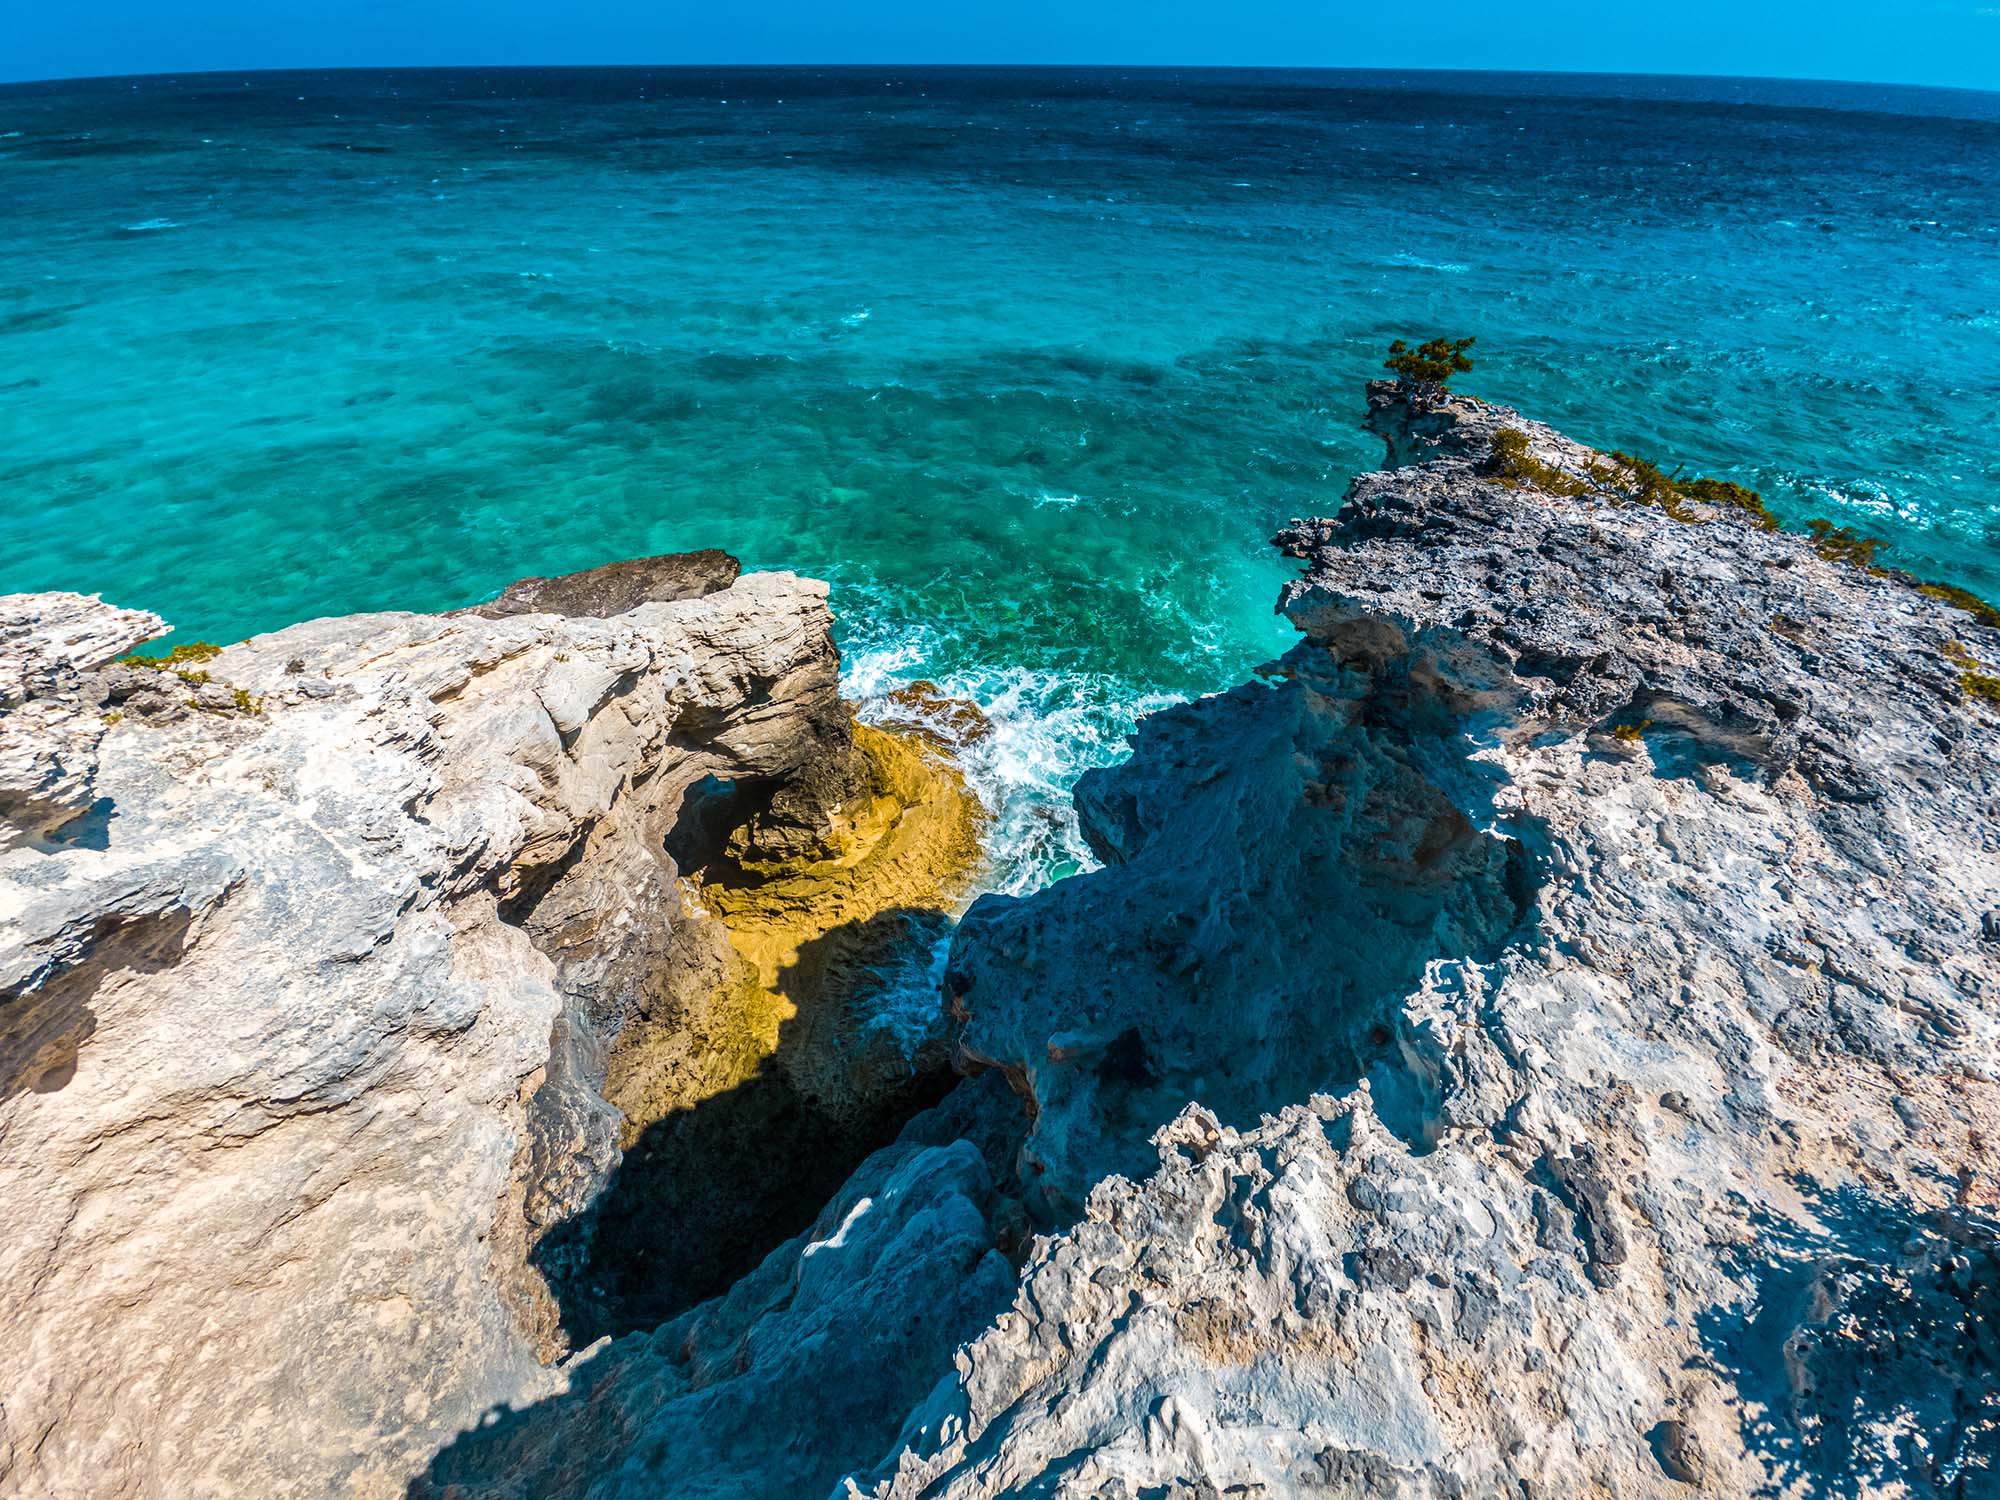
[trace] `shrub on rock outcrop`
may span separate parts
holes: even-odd
[[[1472,337],[1454,340],[1438,336],[1412,348],[1401,338],[1392,342],[1384,367],[1395,373],[1401,382],[1415,387],[1434,397],[1447,391],[1452,376],[1470,371],[1474,364],[1465,352],[1477,341]]]
[[[1939,600],[1969,613],[1981,624],[1991,628],[2000,629],[2000,608],[1962,588],[1952,585],[1925,582],[1919,586],[1919,592],[1928,597]]]
[[[1822,517],[1807,520],[1806,526],[1813,539],[1814,548],[1823,558],[1864,568],[1874,568],[1877,553],[1888,544],[1884,539],[1864,535],[1847,526],[1838,526]]]

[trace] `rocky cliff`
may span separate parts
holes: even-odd
[[[738,1037],[728,931],[684,894],[697,869],[669,852],[694,787],[800,861],[901,851],[905,804],[876,784],[841,704],[824,586],[779,573],[737,577],[733,559],[710,554],[517,587],[489,609],[450,617],[391,614],[316,621],[221,650],[193,645],[136,664],[112,658],[163,630],[160,620],[73,595],[18,596],[0,603],[0,805],[10,846],[0,860],[0,1342],[9,1350],[0,1410],[0,1492],[28,1496],[399,1495],[429,1455],[493,1406],[547,1394],[583,1312],[601,1312],[590,1230],[632,1131],[603,1090],[614,1064],[651,1080],[653,1117],[685,1111],[756,1074],[801,1006],[791,1002],[743,1045],[710,1045],[710,1030]],[[966,795],[926,762],[894,790],[954,808]],[[821,1087],[883,1139],[870,1078]],[[827,1132],[812,1141],[838,1177],[866,1151]],[[668,1029],[680,1040],[672,1058],[634,1057],[629,1041]],[[855,802],[873,819],[863,846],[837,826]]]
[[[1280,605],[1304,636],[1268,680],[1148,720],[1126,765],[1085,778],[1076,802],[1105,868],[1022,901],[984,900],[965,921],[945,982],[970,1058],[1004,1071],[1033,1114],[1022,1179],[1050,1212],[1081,1217],[1037,1248],[1014,1300],[910,1424],[905,1449],[849,1490],[879,1496],[1625,1496],[2000,1492],[2000,1252],[1994,1216],[2000,1022],[2000,728],[1980,681],[2000,654],[1996,632],[1895,575],[1833,559],[1737,502],[1701,504],[1504,409],[1375,386],[1369,408],[1391,466],[1357,481],[1337,517],[1293,524],[1278,540],[1305,568]]]
[[[688,565],[700,596],[586,620],[545,613],[319,622],[222,652],[193,684],[100,662],[156,625],[84,600],[12,602],[0,788],[18,847],[0,857],[7,1098],[0,1102],[0,1182],[25,1227],[7,1237],[0,1312],[25,1376],[9,1382],[0,1477],[14,1492],[575,1496],[1385,1496],[1982,1495],[2000,1487],[2000,1238],[1992,1146],[2000,1121],[2000,717],[1989,698],[2000,631],[1838,544],[1779,533],[1725,486],[1675,488],[1502,408],[1381,385],[1369,397],[1389,463],[1278,541],[1303,567],[1280,603],[1302,639],[1255,682],[1146,720],[1127,763],[1079,784],[1078,815],[1104,867],[1023,899],[982,898],[959,925],[941,976],[941,1028],[912,1042],[909,1069],[947,1040],[968,1078],[852,1170],[713,1297],[691,1303],[641,1254],[607,1281],[588,1226],[618,1224],[619,1091],[681,1070],[690,1037],[810,991],[850,1018],[880,930],[937,929],[871,897],[825,929],[792,923],[794,880],[887,869],[933,912],[966,825],[894,755],[863,765],[842,733],[818,587]],[[695,1105],[672,1182],[772,1109],[735,1085]],[[732,1187],[786,1172],[853,1101],[803,1112],[781,1150],[727,1160]],[[857,1032],[815,1021],[776,1071],[802,1099]],[[524,586],[521,609],[616,592]],[[938,1096],[899,1092],[887,1124]]]

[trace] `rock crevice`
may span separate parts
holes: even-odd
[[[10,1352],[0,1493],[112,1496],[174,1493],[399,1495],[427,1457],[493,1405],[528,1403],[561,1383],[563,1266],[541,1250],[552,1231],[586,1221],[619,1166],[624,1118],[602,1092],[621,1038],[646,1008],[696,1003],[727,934],[686,900],[666,839],[691,788],[720,778],[776,787],[791,827],[830,834],[860,776],[822,585],[779,573],[743,576],[705,556],[512,589],[497,608],[450,617],[386,614],[309,622],[223,650],[185,648],[148,666],[114,659],[164,628],[157,618],[74,596],[20,596],[0,606],[8,654],[0,717],[0,1005],[0,1180],[14,1208],[0,1263],[0,1325]]]

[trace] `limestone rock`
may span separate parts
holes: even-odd
[[[1128,762],[1078,785],[1078,817],[1105,868],[967,913],[941,979],[967,1080],[853,1173],[815,1220],[717,1298],[581,1351],[565,1346],[554,1227],[588,1221],[620,1156],[606,1056],[634,1018],[672,1023],[679,987],[720,971],[726,940],[677,896],[700,786],[760,785],[759,806],[713,831],[746,869],[834,852],[858,787],[820,587],[773,574],[601,619],[388,615],[312,623],[224,651],[186,698],[88,664],[58,687],[82,708],[134,704],[96,743],[88,816],[29,826],[0,867],[0,1183],[15,1223],[0,1246],[0,1339],[13,1357],[0,1432],[0,1493],[395,1495],[620,1500],[659,1495],[926,1497],[1391,1496],[1425,1499],[1988,1493],[2000,1479],[2000,1225],[1991,1144],[2000,1130],[2000,720],[1966,682],[2000,658],[1992,631],[1896,575],[1843,565],[1725,505],[1635,505],[1599,482],[1605,458],[1506,409],[1374,387],[1369,410],[1391,464],[1278,540],[1304,567],[1281,601],[1302,640],[1255,683],[1147,719]],[[1505,473],[1493,448],[1513,428],[1561,494]]]
[[[106,727],[101,703],[85,700],[78,687],[81,676],[166,630],[165,622],[153,614],[105,606],[97,597],[65,593],[0,596],[0,852],[20,843],[48,838],[87,811],[94,799],[97,751]]]
[[[610,1500],[641,1500],[666,1493],[683,1500],[824,1495],[841,1476],[844,1454],[884,1451],[895,1443],[903,1416],[951,1366],[954,1349],[1003,1307],[1014,1286],[1014,1265],[996,1248],[1011,1232],[1013,1202],[996,1187],[986,1154],[958,1134],[970,1102],[961,1100],[913,1123],[903,1139],[871,1157],[836,1194],[809,1231],[783,1245],[725,1294],[653,1330],[617,1339],[572,1364],[558,1394],[464,1437],[443,1451],[412,1491],[412,1500]]]
[[[1995,1246],[2000,966],[1981,928],[2000,888],[2000,726],[1958,683],[1953,650],[1993,662],[1975,623],[1899,579],[1832,562],[1724,507],[1655,508],[1498,482],[1490,450],[1502,426],[1524,431],[1539,462],[1579,477],[1602,458],[1517,414],[1458,397],[1418,413],[1387,385],[1370,393],[1393,467],[1358,479],[1337,517],[1293,524],[1279,542],[1306,565],[1282,605],[1305,639],[1257,685],[1168,711],[1141,725],[1129,763],[1085,778],[1076,802],[1104,870],[968,914],[945,979],[969,1059],[1001,1072],[1030,1107],[1021,1178],[1046,1214],[1082,1217],[1037,1247],[1014,1301],[913,1418],[905,1447],[845,1490],[878,1497],[1302,1495],[1477,1497],[1986,1492],[2000,1485],[2000,1371],[1986,1270]]]
[[[550,1225],[579,1213],[616,1165],[618,1118],[601,1096],[606,1048],[687,917],[664,841],[686,788],[705,777],[781,780],[821,747],[815,729],[841,712],[824,585],[758,573],[698,597],[646,603],[609,617],[382,614],[311,622],[230,647],[202,665],[208,683],[101,663],[160,627],[154,618],[66,595],[7,600],[6,821],[16,845],[0,857],[0,1345],[7,1349],[0,1494],[398,1496],[435,1451],[496,1403],[525,1403],[559,1386],[557,1315],[530,1250]],[[162,698],[157,712],[119,711],[135,680]]]

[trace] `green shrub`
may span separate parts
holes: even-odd
[[[156,669],[175,669],[189,664],[208,661],[220,653],[223,648],[212,642],[196,641],[176,645],[166,655],[153,657],[134,654],[123,658],[127,664],[138,667]]]
[[[1958,671],[1959,685],[1963,693],[2000,705],[2000,678],[1985,672],[1982,663],[1958,641],[1948,641],[1943,649],[1943,655]]]
[[[1684,481],[1675,481],[1676,488],[1687,498],[1720,507],[1730,507],[1746,512],[1760,529],[1771,531],[1779,530],[1779,520],[1765,506],[1760,493],[1734,482],[1705,477]]]
[[[1455,340],[1439,337],[1425,341],[1413,349],[1401,338],[1391,344],[1384,366],[1405,382],[1445,390],[1454,375],[1471,371],[1474,363],[1465,353],[1477,341],[1471,337]]]
[[[1494,434],[1488,472],[1502,485],[1511,489],[1526,484],[1554,495],[1577,496],[1588,492],[1590,486],[1585,481],[1535,459],[1529,452],[1529,440],[1526,432],[1513,428],[1502,428]]]
[[[1842,562],[1864,568],[1874,568],[1876,553],[1889,544],[1885,539],[1862,535],[1850,527],[1840,526],[1822,518],[1812,518],[1805,523],[1813,539],[1813,546],[1820,556],[1830,561]]]
[[[1685,522],[1695,522],[1701,518],[1685,509],[1685,498],[1673,482],[1657,464],[1622,451],[1614,450],[1611,456],[1626,472],[1621,482],[1614,481],[1614,485],[1630,502],[1662,508],[1672,519]]]
[[[1947,603],[1969,613],[1982,624],[2000,630],[2000,608],[1964,589],[1951,585],[1932,583],[1924,583],[1919,586],[1919,593]]]

